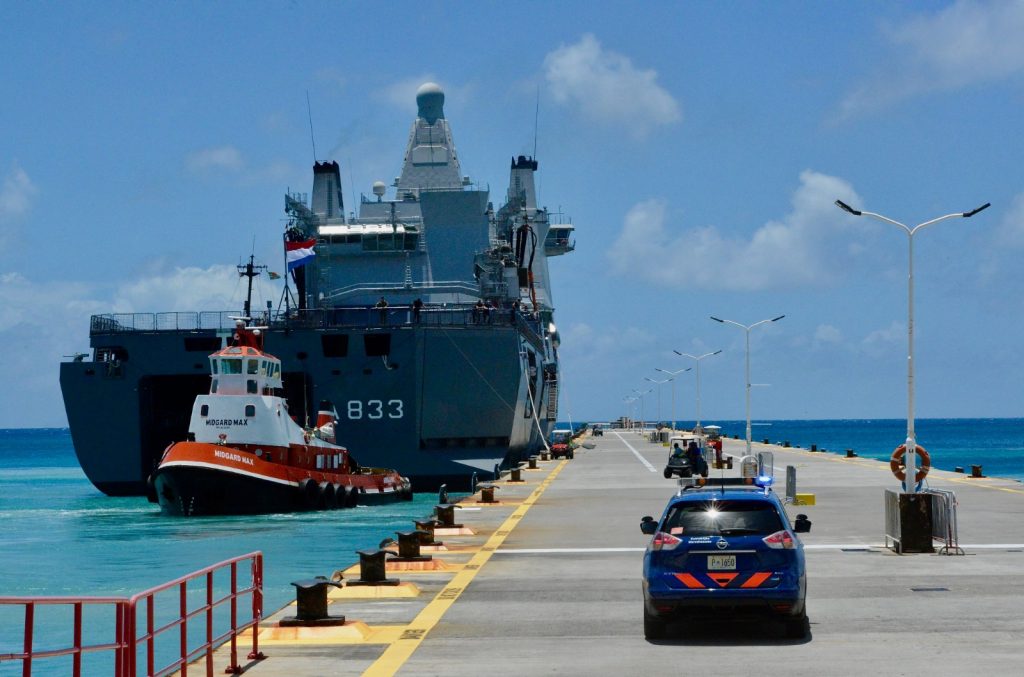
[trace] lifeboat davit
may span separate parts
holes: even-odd
[[[152,479],[155,497],[165,513],[188,516],[324,510],[412,499],[411,484],[395,470],[360,466],[344,447],[337,444],[335,433],[337,414],[331,402],[321,402],[315,428],[303,428],[290,416],[283,391],[280,359],[263,351],[261,330],[237,321],[232,345],[210,355],[211,381],[209,394],[198,396],[193,406],[187,441],[169,444]]]

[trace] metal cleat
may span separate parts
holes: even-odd
[[[499,487],[491,484],[480,485],[481,496],[480,501],[482,503],[495,503],[494,491]]]
[[[348,582],[349,586],[391,586],[400,584],[399,579],[387,579],[386,574],[386,556],[390,553],[386,550],[377,549],[357,551],[360,557],[360,579]]]
[[[426,532],[417,530],[406,532],[396,532],[398,539],[398,554],[389,560],[393,562],[400,562],[429,561],[433,558],[429,555],[421,555],[420,550],[423,535],[431,535]]]
[[[345,621],[345,616],[332,616],[328,615],[327,587],[332,586],[341,588],[343,583],[321,576],[315,578],[292,582],[296,589],[296,615],[292,617],[287,617],[280,620],[279,625],[283,627],[303,626],[308,627],[318,627],[344,625]]]
[[[464,525],[455,523],[454,511],[457,505],[453,504],[435,505],[436,518],[437,520],[437,527],[446,528],[453,528],[458,529]]]

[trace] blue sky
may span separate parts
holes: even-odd
[[[565,385],[562,409],[577,419],[607,419],[627,412],[622,398],[660,373],[690,365],[672,352],[725,351],[702,362],[704,420],[743,418],[743,331],[708,320],[710,314],[748,324],[785,313],[786,318],[752,333],[752,377],[754,418],[899,418],[906,415],[906,237],[894,226],[848,216],[832,205],[835,199],[912,224],[991,202],[993,207],[971,219],[955,219],[922,231],[915,239],[917,414],[922,417],[1022,416],[1024,293],[1018,260],[1024,252],[1024,183],[1021,123],[1024,97],[1024,2],[646,3],[616,6],[589,2],[421,3],[4,3],[0,8],[0,333],[8,384],[0,396],[0,427],[65,425],[57,378],[60,356],[87,349],[89,314],[230,308],[241,304],[234,265],[250,251],[278,268],[284,190],[310,190],[312,160],[306,106],[309,91],[318,157],[342,164],[346,199],[398,174],[419,83],[437,80],[447,91],[446,107],[465,173],[491,186],[494,201],[504,196],[510,156],[533,151],[536,95],[539,86],[539,202],[573,217],[578,251],[552,262]],[[693,372],[675,382],[679,417],[694,417]],[[657,390],[644,400],[647,419],[657,416]],[[669,418],[672,390],[661,390],[661,418]],[[281,289],[268,282],[261,295],[277,300]]]

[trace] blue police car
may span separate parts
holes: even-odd
[[[664,638],[670,621],[716,618],[758,616],[782,620],[788,637],[801,639],[807,631],[805,557],[798,533],[810,531],[811,522],[801,514],[791,526],[781,501],[771,490],[733,478],[695,482],[683,488],[670,499],[660,520],[647,516],[642,518],[641,531],[653,537],[646,550],[643,564],[644,632],[647,639]]]

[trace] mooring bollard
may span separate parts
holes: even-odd
[[[764,444],[768,444],[770,443],[769,438],[763,438],[762,443]]]
[[[959,473],[964,473],[964,468],[961,466],[955,466],[954,468],[954,472]]]
[[[432,520],[421,521],[413,520],[416,527],[416,532],[419,536],[421,545],[441,545],[435,539],[434,529],[437,524],[436,520]]]
[[[982,465],[978,464],[971,465],[972,470],[971,477],[976,478],[983,478],[985,477],[982,472]]]
[[[295,626],[320,626],[341,625],[345,624],[345,616],[328,616],[327,587],[332,586],[342,588],[342,583],[318,576],[312,579],[297,581],[291,583],[296,589],[296,616],[281,619],[279,624],[284,627]]]
[[[480,502],[485,503],[495,503],[494,492],[497,487],[489,484],[485,484],[480,486],[481,495]]]
[[[417,530],[408,532],[397,532],[399,549],[397,557],[392,557],[392,561],[429,561],[433,558],[429,555],[421,555],[420,551],[422,535],[426,533]]]
[[[528,460],[528,465],[529,469],[537,469],[537,463],[538,457],[535,455],[531,455]]]
[[[356,551],[360,558],[360,579],[348,582],[348,586],[367,586],[398,585],[400,581],[396,579],[387,579],[386,574],[386,558],[388,551],[380,549]]]
[[[846,457],[849,458],[853,458],[857,457],[857,453],[852,449],[846,449]]]
[[[782,445],[784,448],[788,448],[792,445],[790,445],[790,441],[786,440],[784,440]]]
[[[510,482],[523,482],[521,475],[522,471],[521,466],[517,465],[510,469]]]
[[[439,505],[435,506],[436,517],[437,521],[437,526],[443,528],[461,528],[462,524],[455,524],[454,511],[457,506],[453,504],[447,504],[445,505]]]
[[[550,454],[548,451],[544,451],[540,453],[540,460],[545,462],[550,460]]]
[[[810,451],[812,452],[816,452],[818,451],[817,446],[816,444],[812,444],[810,447]]]

